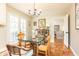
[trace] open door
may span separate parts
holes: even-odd
[[[67,14],[64,19],[64,43],[68,49],[70,46],[70,22],[69,15]]]

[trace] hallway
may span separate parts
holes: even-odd
[[[73,54],[70,48],[69,50],[64,44],[64,43],[63,39],[60,43],[60,41],[56,39],[55,38],[54,43],[55,44],[51,43],[51,56],[73,56]]]

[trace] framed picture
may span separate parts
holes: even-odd
[[[75,6],[75,27],[78,31],[79,29],[79,3],[76,3]]]
[[[45,28],[46,26],[46,19],[39,19],[38,22],[38,27],[41,28]]]
[[[60,30],[60,25],[54,25],[54,30],[55,32]]]

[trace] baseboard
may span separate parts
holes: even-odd
[[[75,56],[78,56],[72,47],[70,45],[70,48]]]

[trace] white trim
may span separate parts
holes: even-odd
[[[70,45],[70,48],[75,56],[78,56],[72,47]]]

